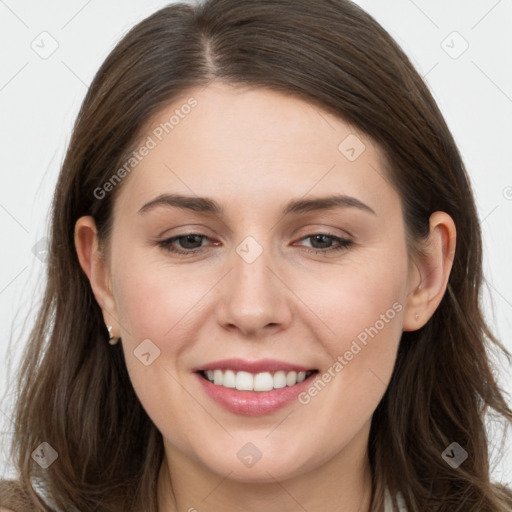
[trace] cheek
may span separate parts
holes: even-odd
[[[346,263],[335,269],[314,288],[311,283],[305,285],[304,293],[309,292],[309,302],[327,328],[322,327],[322,341],[324,350],[329,354],[328,368],[338,362],[331,372],[337,376],[343,374],[342,378],[331,379],[357,390],[363,390],[372,383],[382,387],[379,379],[386,383],[392,372],[402,329],[408,277],[408,260],[406,247],[398,236],[395,244],[391,243],[356,253],[346,259]],[[361,398],[365,401],[365,395],[361,392]],[[315,294],[311,295],[311,290],[316,290]]]
[[[142,259],[138,262],[133,254],[117,265],[114,283],[116,302],[122,333],[122,346],[124,353],[127,371],[138,399],[158,429],[179,444],[186,443],[188,429],[178,427],[169,432],[169,425],[178,425],[175,416],[179,410],[180,422],[190,422],[201,413],[196,408],[183,406],[189,403],[190,399],[180,382],[180,371],[179,364],[192,338],[187,322],[190,314],[193,319],[194,307],[204,293],[203,287],[198,287],[194,290],[189,281],[177,278],[181,273],[168,270],[158,269]]]
[[[349,265],[329,281],[329,287],[323,286],[317,297],[316,308],[323,313],[322,322],[330,327],[328,331],[324,329],[323,346],[329,356],[326,366],[321,369],[318,383],[311,386],[301,398],[301,403],[313,408],[322,421],[330,422],[333,432],[350,430],[346,423],[349,418],[354,432],[370,419],[385,391],[393,370],[398,346],[401,338],[406,294],[407,272],[407,257],[405,251],[380,251],[380,256]]]
[[[393,253],[388,254],[380,252],[379,257],[365,258],[333,270],[330,276],[315,284],[312,279],[304,284],[303,293],[322,321],[323,343],[333,359],[349,349],[353,340],[359,340],[364,347],[369,339],[379,339],[382,346],[395,345],[402,331],[402,312],[405,306],[407,275],[407,259],[405,255]]]
[[[197,339],[198,329],[197,322],[204,306],[204,296],[218,279],[203,272],[195,272],[193,276],[185,270],[153,261],[147,254],[138,254],[134,251],[128,256],[119,260],[113,278],[117,311],[122,333],[122,344],[128,371],[135,390],[142,404],[146,407],[152,418],[159,418],[161,414],[161,402],[158,398],[165,388],[171,408],[180,408],[187,399],[177,380],[186,375],[186,366],[187,354],[192,350]]]
[[[402,286],[398,285],[399,276],[394,275],[390,272],[385,275],[379,273],[377,282],[370,276],[369,280],[359,279],[355,272],[345,280],[344,286],[337,295],[336,300],[332,300],[330,314],[334,331],[333,340],[329,344],[329,353],[336,356],[350,350],[355,340],[364,348],[370,347],[370,340],[377,340],[377,343],[372,343],[372,347],[376,351],[380,346],[382,351],[394,350],[397,340],[401,332],[403,304]],[[332,304],[337,304],[337,309],[333,308]]]
[[[142,259],[133,258],[119,263],[117,267],[115,292],[116,304],[119,320],[127,332],[125,337],[135,343],[140,342],[140,338],[153,338],[159,342],[172,336],[172,332],[178,324],[186,323],[188,314],[193,315],[194,308],[199,303],[207,288],[203,281],[198,281],[196,277],[192,279],[183,279],[183,272],[178,269],[167,269]]]

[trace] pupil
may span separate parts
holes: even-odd
[[[329,246],[330,241],[326,235],[315,235],[313,238],[313,240],[320,241],[321,243],[321,239],[328,239],[324,242]]]
[[[196,244],[199,237],[199,235],[188,235],[184,237],[182,237],[182,240],[185,239],[185,248],[196,248],[194,247],[190,247],[188,246],[189,242],[193,245],[194,243],[194,239],[196,239],[195,242]],[[199,240],[199,245],[201,244],[201,240]]]

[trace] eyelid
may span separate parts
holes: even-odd
[[[187,224],[189,223],[176,226],[172,228],[168,228],[160,232],[156,237],[159,238],[171,238],[175,236],[182,236],[190,234],[205,235],[205,232],[213,233],[212,229],[207,226],[203,224]],[[177,231],[176,235],[168,233],[173,233]],[[201,233],[197,233],[194,231],[201,231]]]
[[[312,227],[304,228],[298,228],[291,233],[291,238],[299,238],[301,239],[319,234],[328,235],[335,238],[349,238],[354,242],[356,238],[349,231],[339,228],[335,228],[328,225],[317,224]],[[215,238],[222,239],[216,235],[211,236],[203,232],[196,232],[194,226],[201,230],[212,232],[208,227],[200,224],[194,225],[187,224],[182,226],[178,226],[174,228],[165,230],[155,237],[157,240],[162,241],[168,240],[172,238],[178,238],[190,235],[195,235],[205,237],[209,239]],[[166,234],[170,231],[172,232],[178,229],[182,229],[183,230],[175,234]],[[298,235],[301,230],[305,231],[304,235],[300,236]],[[340,234],[333,233],[333,230],[338,230],[342,233]]]
[[[298,243],[303,240],[312,239],[317,236],[321,236],[329,238],[333,240],[334,245],[326,248],[317,248],[300,245],[306,252],[326,256],[332,256],[345,251],[354,245],[354,240],[350,237],[339,236],[326,230],[319,230],[315,231],[311,231],[297,239]],[[193,248],[189,250],[173,246],[179,239],[189,236],[195,236],[201,238],[201,245],[204,240],[212,240],[212,238],[202,233],[190,232],[182,232],[182,233],[156,241],[156,245],[170,254],[174,254],[178,257],[191,257],[198,253],[210,250],[211,246]],[[214,245],[219,245],[219,242],[214,242]]]
[[[305,237],[310,236],[317,234],[329,234],[329,236],[341,238],[348,238],[355,241],[356,237],[352,233],[345,229],[340,228],[325,224],[312,224],[305,228],[298,228],[292,233],[292,237],[295,238],[297,237],[301,239]],[[303,229],[305,231],[305,235],[299,236]],[[337,235],[334,231],[338,231]]]

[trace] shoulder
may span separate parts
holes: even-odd
[[[30,503],[25,492],[21,484],[18,480],[0,480],[0,512],[16,512],[20,510],[27,510]]]
[[[34,503],[29,492],[21,480],[12,480],[0,479],[0,512],[33,512],[35,509]],[[45,506],[44,510],[51,511],[55,511],[55,503],[47,495],[41,482],[35,479],[31,479],[30,487],[33,492],[44,502]]]
[[[393,502],[388,487],[385,490],[385,495],[384,512],[393,512],[394,508],[393,507]],[[396,495],[396,499],[398,507],[399,512],[407,512],[405,505],[405,501],[401,492],[399,490]]]

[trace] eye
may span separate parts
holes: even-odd
[[[204,235],[192,233],[177,236],[158,242],[158,245],[169,252],[186,255],[192,255],[201,250],[202,242],[203,239],[208,239],[208,237]],[[183,248],[176,247],[175,243],[179,243]]]
[[[339,237],[329,233],[319,233],[315,234],[309,235],[301,239],[304,240],[311,239],[312,248],[306,248],[308,253],[323,254],[345,250],[353,244],[353,241]],[[333,242],[336,244],[333,246]]]
[[[162,247],[165,251],[186,256],[190,256],[199,252],[204,248],[203,241],[210,239],[205,235],[194,233],[187,233],[157,242],[158,246]],[[302,238],[301,240],[311,240],[311,247],[304,247],[309,253],[320,254],[325,254],[345,250],[354,243],[350,240],[342,238],[329,233],[316,233]]]

